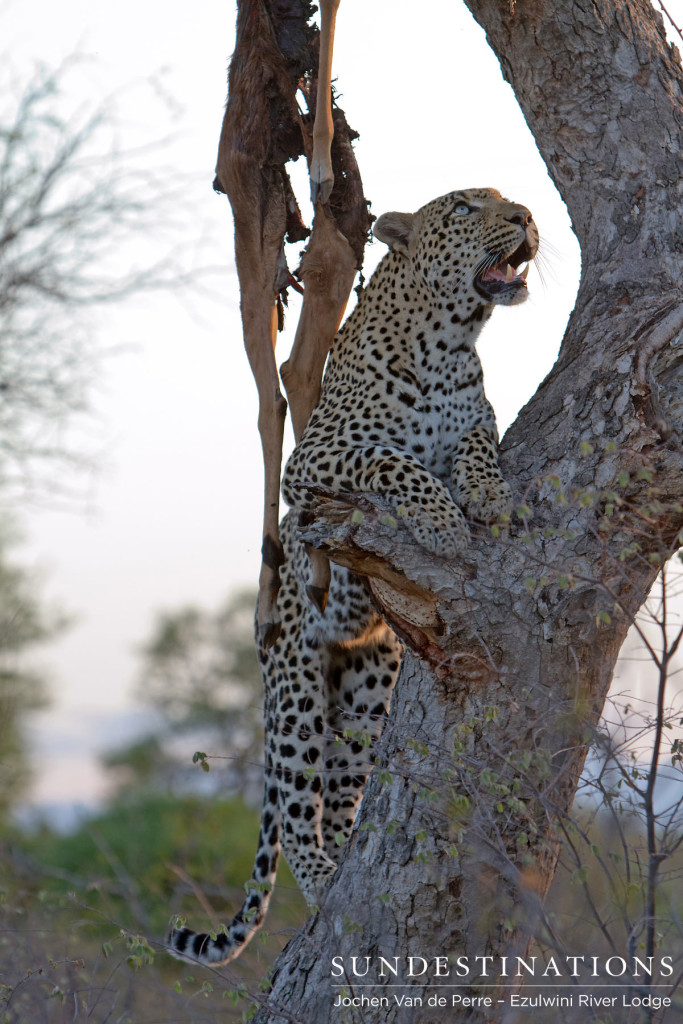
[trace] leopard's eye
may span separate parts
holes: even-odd
[[[454,208],[453,213],[460,216],[465,216],[473,212],[473,208],[466,203],[462,202],[456,204]]]

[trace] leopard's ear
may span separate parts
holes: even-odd
[[[386,244],[393,250],[408,256],[411,241],[413,237],[415,222],[415,215],[410,213],[394,212],[389,212],[380,216],[373,226],[373,236]]]

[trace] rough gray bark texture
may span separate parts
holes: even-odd
[[[336,559],[369,575],[376,598],[411,649],[406,655],[378,760],[385,770],[374,773],[363,802],[361,820],[317,918],[287,948],[277,964],[271,991],[256,1021],[363,1022],[503,1021],[504,1011],[364,1006],[362,1012],[333,1007],[331,961],[334,956],[445,956],[524,953],[534,932],[535,909],[550,884],[557,855],[557,827],[570,807],[595,718],[600,713],[624,636],[657,573],[651,558],[669,550],[683,521],[678,503],[682,490],[683,379],[681,374],[683,250],[681,159],[683,76],[677,54],[666,42],[660,17],[645,0],[518,0],[513,10],[502,0],[466,0],[494,48],[572,218],[583,253],[582,285],[557,363],[503,440],[503,469],[528,514],[497,541],[483,530],[459,563],[447,565],[421,552],[363,498],[356,503],[365,514],[351,521],[349,505],[328,499],[304,534]],[[624,553],[635,541],[641,548],[627,558]]]

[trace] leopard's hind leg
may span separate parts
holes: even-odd
[[[328,671],[328,729],[325,766],[326,772],[322,828],[325,849],[330,857],[337,860],[352,831],[366,780],[373,764],[373,749],[383,729],[400,663],[402,651],[400,643],[388,627],[383,626],[367,645],[348,648],[340,647],[331,653]]]
[[[326,646],[315,626],[320,614],[310,604],[305,593],[309,565],[305,550],[292,536],[292,517],[286,517],[281,527],[287,555],[279,598],[282,627],[281,635],[273,647],[261,653],[265,675],[269,680],[272,722],[267,731],[267,754],[272,764],[279,810],[282,822],[281,837],[282,850],[294,877],[309,903],[317,903],[325,880],[334,872],[336,865],[326,854],[322,837],[324,739],[327,726],[327,711],[325,691]]]

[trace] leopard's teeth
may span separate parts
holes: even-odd
[[[509,282],[513,280],[515,276],[515,272],[512,266],[508,263],[506,266],[506,281]]]
[[[527,263],[523,271],[518,273],[517,277],[523,280],[526,280],[529,270],[530,263]]]

